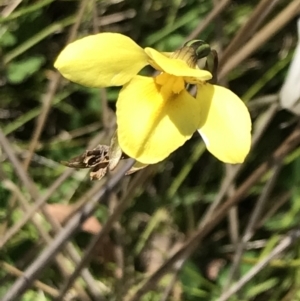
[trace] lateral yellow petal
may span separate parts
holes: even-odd
[[[127,84],[121,90],[117,104],[117,119],[119,144],[124,152],[131,157],[144,164],[151,164],[156,163],[164,159],[191,137],[198,127],[199,123],[200,110],[199,103],[185,89],[178,94],[172,94],[166,97],[167,93],[160,93],[161,86],[155,84],[155,80],[152,78],[136,76]]]
[[[211,73],[205,70],[195,69],[188,66],[187,63],[182,60],[178,59],[169,58],[169,57],[159,52],[152,48],[147,47],[149,48],[145,48],[145,51],[149,57],[149,63],[156,69],[173,75],[178,76],[197,79],[201,81],[205,81],[211,79],[212,77]]]
[[[201,105],[201,122],[202,126],[199,127],[199,132],[203,139],[209,151],[220,160],[227,163],[242,163],[250,150],[251,142],[251,122],[250,115],[247,108],[240,98],[228,89],[219,86],[207,84],[203,84],[198,87],[197,99]]]
[[[85,86],[95,87],[120,86],[127,82],[141,70],[145,66],[148,64],[147,60],[148,58],[143,49],[139,46],[131,39],[124,35],[116,33],[99,33],[101,34],[92,35],[78,40],[70,44],[61,52],[56,61],[54,66],[60,71],[63,76],[72,81]]]

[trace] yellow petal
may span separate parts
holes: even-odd
[[[159,70],[173,75],[178,76],[197,79],[201,81],[205,81],[211,79],[212,77],[211,73],[205,70],[195,69],[188,66],[187,63],[182,60],[170,58],[152,48],[145,48],[145,51],[148,55],[150,59],[149,63],[155,68]]]
[[[117,118],[119,143],[123,151],[131,157],[144,164],[152,164],[160,161],[164,159],[191,137],[199,125],[200,108],[198,102],[185,89],[178,94],[172,94],[172,97],[166,98],[167,93],[160,93],[160,86],[155,84],[155,80],[152,78],[137,76],[121,89],[117,103]]]
[[[229,90],[223,87],[207,84],[202,84],[198,89],[197,98],[201,105],[201,120],[202,126],[200,126],[199,131],[209,151],[220,160],[227,163],[242,163],[250,150],[251,140],[251,120],[247,108],[239,97]]]
[[[134,173],[148,166],[149,165],[141,163],[137,161],[136,161],[132,167],[126,172],[126,175],[129,175]]]
[[[127,82],[141,70],[145,66],[148,64],[147,60],[148,58],[143,49],[128,37],[117,33],[102,33],[85,37],[70,44],[60,53],[55,63],[55,67],[61,72],[63,76],[70,80],[83,85],[91,87],[98,87],[117,86],[122,85]]]

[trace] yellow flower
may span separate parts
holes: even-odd
[[[210,152],[220,160],[229,163],[239,163],[243,162],[250,149],[251,137],[251,122],[248,110],[241,100],[231,91],[223,87],[207,83],[212,77],[211,73],[205,70],[200,70],[197,66],[197,58],[194,48],[187,46],[173,53],[162,53],[148,47],[143,49],[128,37],[117,33],[102,33],[95,35],[89,36],[69,44],[60,54],[54,66],[68,79],[83,85],[93,87],[123,86],[119,94],[117,102],[117,131],[120,147],[129,156],[144,164],[152,164],[163,160],[172,152],[182,145],[198,130]],[[149,64],[160,72],[157,76],[148,77],[136,75],[142,68]],[[194,98],[186,89],[187,84],[197,84],[197,94]]]

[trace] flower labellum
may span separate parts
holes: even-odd
[[[208,71],[200,69],[197,64],[199,59],[207,57],[211,52],[209,45],[199,40],[190,41],[173,53],[163,53],[149,47],[143,49],[128,37],[117,33],[101,33],[83,38],[68,45],[60,54],[55,62],[55,66],[67,79],[86,86],[95,87],[123,86],[119,94],[116,107],[118,143],[123,152],[135,159],[143,166],[161,161],[183,144],[197,131],[202,137],[209,151],[220,160],[227,163],[242,163],[250,150],[251,140],[251,120],[248,110],[240,98],[228,89],[217,85],[210,84],[213,75]],[[156,76],[150,77],[138,75],[139,71],[146,65],[150,65],[160,73]],[[196,85],[197,91],[196,97],[192,96],[186,88],[190,85]]]

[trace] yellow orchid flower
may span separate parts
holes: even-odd
[[[212,77],[211,73],[205,70],[200,70],[197,65],[197,54],[195,48],[187,45],[173,53],[162,53],[148,47],[143,49],[127,36],[116,33],[101,33],[83,38],[68,45],[60,54],[55,62],[55,66],[67,79],[86,86],[93,87],[123,86],[119,94],[116,113],[117,117],[117,133],[120,147],[129,156],[144,164],[153,164],[162,160],[179,147],[198,130],[210,152],[220,160],[227,163],[239,163],[243,162],[250,149],[251,139],[251,122],[248,110],[242,101],[231,91],[223,87],[207,83]],[[157,76],[149,77],[137,75],[142,68],[149,64],[160,72]],[[197,94],[194,98],[186,89],[187,84],[197,85]]]

